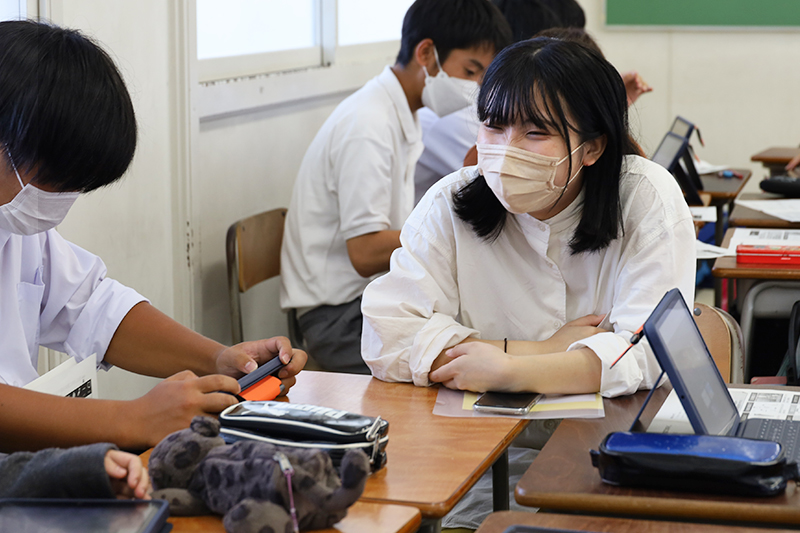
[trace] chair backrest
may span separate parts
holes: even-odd
[[[694,318],[700,332],[725,382],[730,384],[734,346],[732,333],[727,321],[720,311],[713,307],[700,303],[694,303]]]
[[[259,283],[280,274],[280,255],[284,225],[287,209],[279,208],[252,216],[238,221],[229,227],[226,239],[226,251],[233,340],[234,344],[242,342],[243,336],[240,295]]]

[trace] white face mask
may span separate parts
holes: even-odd
[[[477,82],[448,76],[439,63],[438,54],[434,47],[436,63],[439,70],[435,77],[430,76],[425,66],[422,67],[425,74],[425,85],[422,92],[422,103],[440,117],[445,116],[473,104],[480,89]]]
[[[555,184],[558,166],[583,146],[583,142],[568,155],[560,159],[539,154],[507,145],[477,144],[478,156],[478,168],[497,198],[509,212],[517,214],[536,212],[552,207],[582,168],[582,164],[564,187],[560,187]]]
[[[24,185],[9,152],[8,155],[9,159],[22,189],[11,202],[0,206],[0,228],[15,234],[24,235],[31,235],[49,230],[61,223],[80,193],[58,193],[44,191],[30,184]]]

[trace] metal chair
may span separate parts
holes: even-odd
[[[236,221],[229,227],[226,238],[226,251],[232,332],[233,344],[244,341],[242,320],[240,295],[260,283],[280,274],[280,255],[284,225],[287,209],[279,208]],[[297,318],[294,310],[290,310],[288,317],[289,339],[295,347],[302,348],[302,339],[297,328]]]

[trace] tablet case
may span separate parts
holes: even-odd
[[[331,455],[334,465],[338,467],[347,449],[362,449],[370,459],[370,467],[373,472],[383,467],[387,459],[385,450],[388,443],[389,422],[382,419],[320,406],[272,401],[247,401],[229,407],[220,414],[221,434],[228,444],[243,439],[258,440],[281,446],[324,449]]]
[[[600,445],[598,451],[590,450],[592,463],[599,471],[603,482],[614,485],[644,487],[685,491],[719,493],[749,496],[770,496],[782,493],[788,481],[800,478],[797,464],[787,462],[780,444],[775,442],[726,436],[615,432],[608,435]]]

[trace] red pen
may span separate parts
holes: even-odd
[[[630,344],[610,366],[609,368],[613,368],[617,363],[633,346],[637,344],[644,335],[643,332],[643,326],[641,326],[632,336],[630,340]]]

